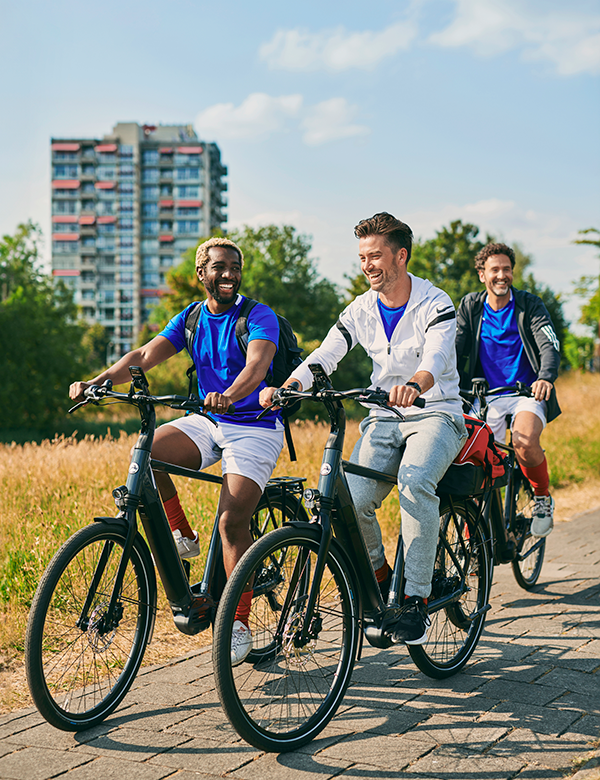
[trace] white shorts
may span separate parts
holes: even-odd
[[[538,401],[533,398],[522,397],[518,396],[498,396],[492,400],[489,406],[487,416],[487,422],[494,434],[495,439],[504,444],[506,440],[506,415],[512,415],[511,426],[512,431],[517,413],[525,411],[534,413],[542,422],[544,428],[546,425],[546,401]]]
[[[284,433],[283,428],[275,429],[219,423],[218,428],[203,415],[192,414],[164,424],[178,428],[196,444],[201,456],[202,469],[207,468],[222,459],[222,474],[237,474],[251,479],[263,490],[273,471],[282,448]]]

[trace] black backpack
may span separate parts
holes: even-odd
[[[296,337],[288,320],[277,314],[279,326],[279,342],[272,369],[265,377],[267,384],[280,388],[290,375],[302,362],[302,350],[299,346]],[[243,355],[247,355],[249,333],[248,326],[248,317],[253,308],[257,305],[258,301],[246,297],[241,306],[235,329],[235,335]],[[185,337],[187,350],[193,360],[192,347],[203,303],[199,302],[189,310],[185,319]],[[296,455],[290,430],[288,418],[297,411],[300,402],[282,411],[285,433],[291,460],[296,461]],[[192,378],[196,366],[192,365],[187,372],[190,381],[189,392],[191,392]]]

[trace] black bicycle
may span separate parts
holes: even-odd
[[[540,576],[543,564],[546,542],[545,537],[534,537],[531,532],[534,503],[534,492],[527,478],[523,473],[515,455],[511,431],[508,445],[497,441],[495,445],[504,451],[508,460],[508,480],[505,489],[497,488],[487,496],[484,514],[489,525],[494,563],[511,563],[515,578],[520,587],[528,590],[534,587]],[[523,383],[491,389],[485,379],[473,379],[471,392],[461,390],[461,396],[470,403],[469,413],[485,421],[491,404],[500,397],[515,396],[532,397],[532,389]],[[510,414],[506,420],[510,432]]]
[[[353,399],[388,408],[388,394],[378,389],[335,390],[320,366],[311,366],[314,381],[312,391],[278,390],[273,399],[277,406],[305,398],[323,403],[332,425],[322,458],[318,488],[304,491],[305,502],[311,513],[311,523],[293,521],[261,538],[239,561],[224,590],[214,628],[213,661],[218,694],[229,720],[244,739],[261,750],[292,751],[314,738],[333,716],[346,691],[364,636],[373,647],[389,648],[404,599],[402,539],[398,544],[387,604],[383,600],[356,515],[345,473],[396,484],[397,478],[342,460],[345,426],[344,399]],[[440,530],[428,609],[431,623],[426,644],[406,646],[415,663],[427,675],[441,679],[459,671],[472,655],[484,626],[491,580],[490,544],[482,518],[482,504],[467,496],[440,496]],[[253,586],[254,591],[250,621],[255,651],[263,655],[233,668],[231,662],[230,645],[236,608],[242,592]]]
[[[142,369],[131,366],[132,382],[129,393],[115,393],[110,382],[85,390],[86,400],[72,409],[91,403],[123,402],[138,407],[142,427],[130,461],[126,483],[112,491],[118,511],[116,517],[95,517],[94,522],[75,533],[56,553],[39,583],[29,616],[25,646],[27,681],[35,704],[46,720],[59,729],[74,731],[90,728],[105,719],[122,701],[135,678],[152,635],[157,605],[156,565],[178,630],[193,636],[214,623],[217,605],[226,581],[216,515],[202,581],[189,585],[189,562],[180,559],[154,479],[152,470],[219,484],[223,478],[150,459],[156,420],[156,405],[203,415],[202,401],[192,396],[152,396]],[[286,477],[270,480],[251,519],[251,531],[255,540],[288,522],[308,519],[301,501],[303,479]],[[249,659],[260,662],[262,655],[260,648],[250,654]],[[266,571],[262,587],[274,589]],[[147,544],[137,527],[138,514],[147,539]]]

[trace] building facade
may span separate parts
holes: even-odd
[[[52,174],[52,272],[71,287],[86,319],[104,326],[111,343],[106,362],[113,360],[131,349],[165,285],[165,275],[172,266],[178,264],[184,251],[197,244],[199,238],[223,227],[227,169],[221,162],[217,144],[201,142],[191,126],[141,125],[134,123],[119,123],[102,139],[51,138]]]

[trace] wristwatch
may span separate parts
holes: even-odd
[[[412,387],[416,389],[419,393],[420,394],[422,394],[422,390],[420,386],[417,382],[413,381],[410,381],[405,383],[406,386]]]

